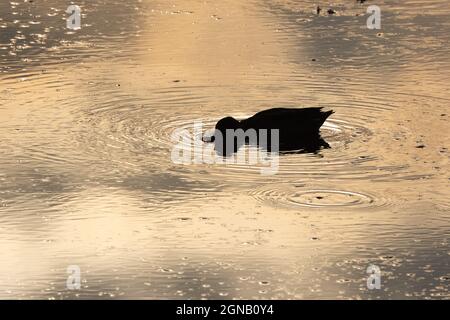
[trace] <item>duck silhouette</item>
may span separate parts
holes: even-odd
[[[330,115],[334,113],[333,111],[322,111],[322,107],[312,107],[310,108],[274,108],[262,111],[257,113],[251,117],[240,121],[230,116],[224,118],[218,121],[215,127],[215,134],[208,138],[203,136],[203,141],[215,143],[216,153],[227,156],[236,151],[244,144],[256,144],[271,152],[272,143],[270,131],[274,129],[278,129],[278,151],[283,152],[294,151],[298,153],[314,153],[323,148],[330,148],[326,142],[320,135],[319,129]],[[234,132],[240,129],[246,133],[250,129],[254,129],[256,134],[256,139],[250,139],[247,135],[244,140],[234,137],[233,148],[227,149],[226,139],[228,130],[234,130]],[[266,141],[261,141],[260,136],[261,129],[266,129],[268,133]],[[221,133],[221,139],[216,139],[216,135]]]

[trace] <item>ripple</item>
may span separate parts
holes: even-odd
[[[356,208],[374,209],[384,207],[389,204],[387,200],[368,193],[364,193],[346,190],[340,190],[321,188],[314,188],[310,189],[303,186],[299,186],[284,184],[274,186],[264,186],[256,189],[249,193],[258,201],[275,206],[279,206],[291,208],[330,208],[337,209],[341,208],[345,209]]]

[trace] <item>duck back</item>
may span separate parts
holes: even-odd
[[[318,134],[320,128],[328,117],[334,112],[330,111],[323,112],[321,107],[314,107],[312,108],[304,108],[300,109],[292,108],[274,108],[262,111],[247,119],[241,121],[242,127],[245,129],[279,129],[281,135],[292,134]]]

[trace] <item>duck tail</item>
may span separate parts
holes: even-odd
[[[331,115],[334,113],[336,113],[332,110],[324,112],[323,111],[324,119],[325,120]]]
[[[318,118],[317,129],[317,130],[321,127],[328,117],[334,113],[334,111],[332,110],[328,111],[321,111],[320,113],[320,117]]]

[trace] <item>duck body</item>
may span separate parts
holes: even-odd
[[[225,139],[227,130],[236,130],[241,129],[244,131],[251,129],[255,130],[258,137],[258,145],[259,143],[259,134],[261,129],[266,129],[270,139],[270,130],[278,129],[279,151],[294,150],[316,150],[321,147],[329,147],[326,143],[320,136],[319,130],[325,121],[334,111],[324,111],[319,107],[314,107],[310,108],[274,108],[262,111],[257,113],[251,117],[243,120],[237,120],[232,117],[227,117],[218,121],[215,127],[216,131],[219,131]]]

